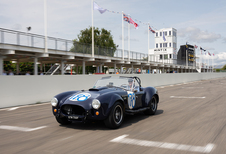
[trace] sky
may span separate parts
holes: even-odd
[[[173,28],[177,29],[177,48],[179,51],[180,45],[185,45],[187,41],[190,45],[196,45],[205,49],[212,54],[215,53],[215,57],[202,56],[203,59],[212,58],[214,59],[214,65],[222,65],[226,64],[226,1],[224,0],[172,0],[127,0],[93,0],[101,7],[113,11],[128,14],[134,19],[141,21],[143,23],[148,23],[157,30],[165,28]],[[92,13],[91,6],[92,0],[47,0],[47,35],[53,37],[61,38],[71,40],[76,39],[81,30],[92,26]],[[44,35],[44,0],[0,0],[0,28],[15,30],[26,32],[28,26],[32,27],[30,33]],[[104,28],[111,31],[115,43],[119,49],[122,49],[122,14],[107,12],[100,14],[98,10],[94,10],[94,26],[100,28],[98,29]],[[129,48],[132,51],[144,53],[148,53],[148,29],[147,25],[138,23],[140,28],[136,29],[131,25],[130,28],[130,47],[128,47],[128,27],[126,22],[124,22],[124,37],[127,38],[124,43],[125,51]],[[154,34],[150,33],[149,38],[149,42],[150,48],[154,48]],[[196,55],[200,57],[200,51],[198,50]]]

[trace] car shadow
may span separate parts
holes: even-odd
[[[106,127],[103,121],[86,121],[85,123],[81,122],[73,122],[72,124],[68,125],[61,125],[59,126],[73,129],[88,130],[94,130],[92,131],[98,130],[102,130],[111,131],[116,129],[111,129]],[[143,113],[139,113],[134,115],[126,115],[122,124],[120,128],[118,129],[128,127],[134,124],[146,119],[150,117],[157,116],[163,114],[164,110],[157,110],[155,114],[150,116]]]
[[[134,124],[139,122],[148,118],[150,118],[154,116],[157,116],[163,113],[165,111],[163,110],[157,110],[155,114],[156,115],[145,115],[144,113],[140,113],[133,115],[129,115],[125,116],[124,122],[123,123],[121,127],[122,128],[127,127]]]

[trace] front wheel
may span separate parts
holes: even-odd
[[[69,120],[65,117],[59,117],[61,116],[57,117],[56,118],[57,122],[61,124],[62,125],[67,125],[73,123],[71,121],[67,121]]]
[[[105,125],[110,128],[116,129],[116,128],[120,127],[124,119],[124,113],[122,104],[120,102],[116,102],[112,108],[112,109],[107,119],[104,120]]]
[[[146,114],[149,115],[154,115],[156,113],[158,104],[157,101],[156,97],[154,95],[148,105],[148,106],[151,108],[143,112]]]

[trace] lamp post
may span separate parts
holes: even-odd
[[[28,28],[27,26],[27,35],[28,45],[29,47],[29,38],[28,33],[31,29],[30,25]]]

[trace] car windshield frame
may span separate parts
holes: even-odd
[[[128,89],[129,82],[128,82],[129,80],[132,81],[132,87],[140,87],[140,85],[136,78],[134,77],[120,77],[122,76],[118,77],[111,76],[109,77],[104,77],[98,80],[97,81],[94,85],[93,88],[108,87],[116,87],[124,89]]]

